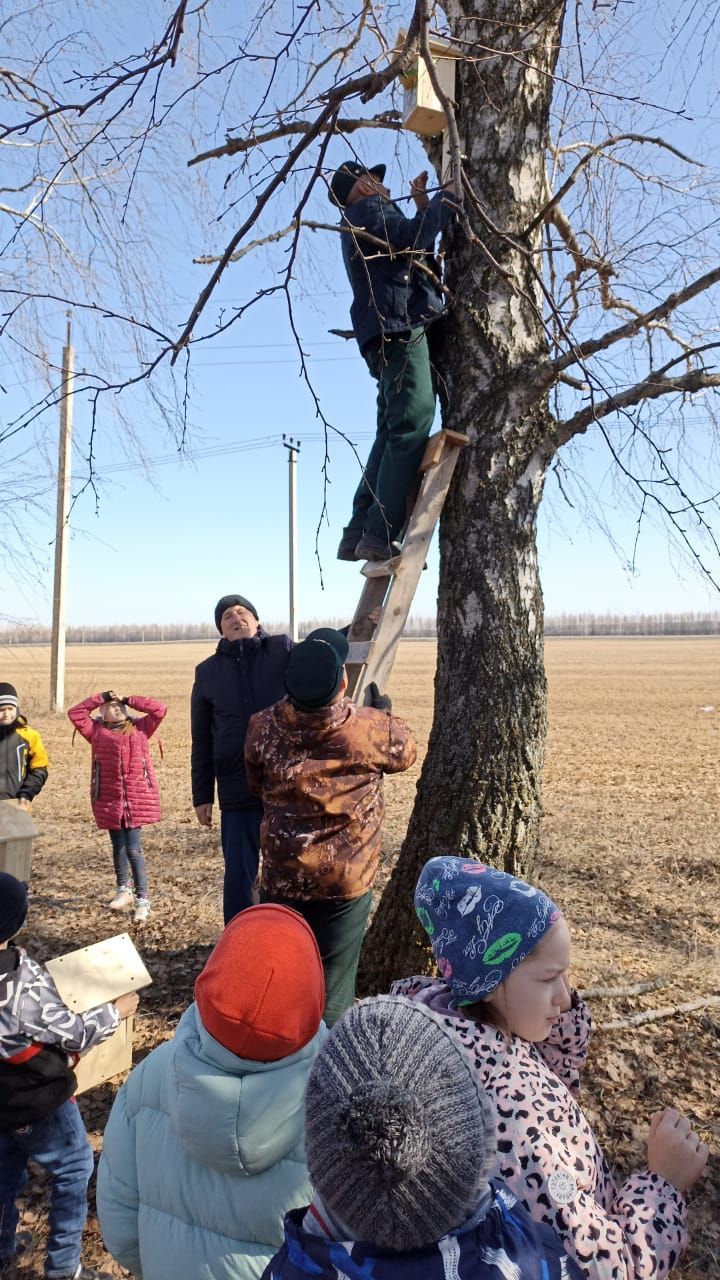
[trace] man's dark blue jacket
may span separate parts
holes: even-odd
[[[412,218],[406,218],[395,203],[377,194],[357,201],[343,211],[342,227],[361,229],[387,243],[392,252],[385,252],[372,242],[345,229],[341,235],[343,259],[353,292],[351,315],[353,329],[361,351],[374,339],[426,325],[442,313],[444,306],[442,294],[424,267],[435,267],[432,253],[437,235],[447,227],[457,207],[455,197],[445,191],[436,193],[429,201],[427,207]]]
[[[285,696],[284,679],[293,642],[288,635],[269,636],[260,629],[254,638],[230,641],[221,638],[214,655],[197,666],[191,698],[191,765],[193,805],[213,804],[216,783],[220,809],[236,809],[258,803],[248,790],[245,772],[244,750],[249,720],[255,712],[265,709]]]

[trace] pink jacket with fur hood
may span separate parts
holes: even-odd
[[[103,694],[95,694],[68,710],[68,716],[79,733],[90,742],[92,750],[91,805],[97,826],[102,829],[119,830],[123,824],[130,829],[159,822],[161,815],[159,789],[151,761],[148,740],[154,734],[167,712],[166,706],[155,699],[138,696],[127,698],[127,706],[145,714],[134,722],[134,732],[127,734],[108,728],[90,713],[103,704]]]
[[[499,1175],[536,1220],[552,1225],[589,1280],[663,1280],[677,1263],[687,1241],[685,1228],[686,1208],[682,1195],[664,1179],[646,1169],[632,1175],[617,1187],[599,1144],[575,1097],[579,1091],[580,1072],[587,1055],[591,1020],[584,1002],[573,992],[573,1007],[558,1017],[547,1040],[536,1044],[503,1033],[493,1026],[476,1024],[449,1007],[452,992],[444,982],[427,977],[414,977],[393,984],[393,994],[402,994],[428,1005],[451,1023],[471,1056],[480,1081],[494,1103],[498,1122]]]

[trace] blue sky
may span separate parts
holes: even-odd
[[[94,443],[98,493],[82,492],[73,506],[67,617],[69,623],[198,621],[210,616],[217,596],[235,590],[252,598],[268,621],[287,618],[287,454],[279,440],[284,432],[302,440],[298,469],[299,560],[298,607],[300,618],[350,617],[362,585],[357,568],[333,559],[359,473],[359,463],[347,441],[329,432],[326,491],[323,486],[324,432],[303,379],[282,301],[276,297],[250,309],[243,321],[194,351],[185,452],[178,458],[176,443],[147,398],[125,393],[122,406],[148,465],[137,465],[138,450],[112,416],[112,395],[103,402]],[[588,504],[601,518],[589,518],[583,505],[567,506],[552,474],[548,478],[539,531],[540,568],[547,613],[707,610],[720,607],[717,596],[673,548],[664,529],[645,519],[636,548],[636,510],[615,490],[606,446],[590,432],[568,458],[596,500]],[[349,295],[335,238],[310,235],[300,267],[295,313],[313,383],[327,419],[367,454],[374,427],[374,386],[354,343],[332,337],[327,330],[348,324]],[[191,265],[191,257],[216,248],[232,227],[184,219],[175,185],[145,190],[154,227],[160,235],[167,325],[181,325],[209,269]],[[54,507],[48,491],[45,516],[27,513],[28,546],[22,564],[0,561],[0,616],[47,623],[51,610]],[[266,287],[278,260],[260,256],[230,267],[209,313],[210,319]],[[50,492],[54,465],[57,411],[22,435],[23,466]],[[0,424],[9,423],[35,401],[43,388],[19,359],[4,371]],[[402,191],[409,174],[427,165],[415,140],[403,137],[395,158],[386,138],[379,137],[376,158],[389,159],[390,187]],[[89,398],[80,394],[75,401],[74,493],[82,488],[91,423]],[[59,363],[65,324],[64,307],[49,305],[44,312],[44,339],[50,357]],[[437,554],[434,548],[415,600],[414,614],[434,614],[437,588]],[[76,368],[96,367],[89,322],[75,316]],[[114,346],[113,329],[103,340],[122,370],[132,371],[132,352]],[[328,221],[331,208],[316,193],[308,216]],[[318,542],[322,573],[315,554],[315,539],[324,496],[328,505]],[[195,148],[187,141],[176,181],[187,184],[185,160]],[[226,172],[225,162],[216,162],[208,181],[220,183]],[[344,143],[334,141],[331,164],[344,159]],[[689,427],[702,435],[704,420],[699,409]],[[687,145],[688,125],[677,124],[681,145]],[[375,159],[366,140],[362,154]]]
[[[324,432],[301,378],[291,338],[276,325],[255,321],[248,344],[221,337],[195,364],[188,457],[141,466],[128,462],[116,438],[101,435],[97,450],[98,498],[86,491],[73,510],[68,589],[69,623],[198,621],[211,614],[216,597],[237,590],[254,600],[267,620],[285,620],[288,600],[288,540],[287,453],[279,440],[284,432],[303,441],[298,462],[298,610],[300,618],[349,617],[362,587],[358,569],[333,558],[360,468],[348,443],[329,432],[328,513],[318,536],[323,578],[315,556],[315,539],[323,498]],[[629,567],[635,539],[635,516],[613,493],[606,450],[590,438],[581,443],[577,465],[598,499],[615,541],[564,502],[552,474],[548,478],[539,531],[540,565],[547,612],[700,610],[718,608],[718,600],[672,549],[665,532],[645,521],[639,540],[634,574]],[[304,332],[313,380],[328,418],[356,443],[361,456],[368,451],[374,426],[374,386],[353,343],[329,337],[327,328],[345,324],[346,292],[338,270],[338,299],[327,298],[322,316],[309,314]],[[44,570],[37,581],[4,575],[1,593],[3,613],[42,622],[49,619],[52,586],[53,516],[44,526]],[[435,547],[415,599],[414,614],[434,614],[437,588],[437,553]],[[75,488],[85,471],[83,455],[89,428],[89,406],[78,396],[75,408]],[[150,459],[174,459],[173,445],[158,432],[147,452]]]

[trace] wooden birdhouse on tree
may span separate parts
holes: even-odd
[[[446,116],[441,102],[435,91],[427,64],[422,55],[418,53],[413,67],[401,81],[404,90],[403,107],[403,127],[421,136],[432,137],[441,134],[446,127]],[[454,102],[456,65],[460,52],[457,48],[443,41],[429,40],[429,46],[431,58],[440,88],[447,98]],[[400,31],[395,49],[401,48],[406,32]]]
[[[33,840],[38,833],[30,813],[13,800],[2,800],[0,804],[0,870],[12,875],[27,884],[30,879]]]

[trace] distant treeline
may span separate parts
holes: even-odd
[[[720,612],[684,612],[686,613],[620,614],[565,613],[547,617],[545,621],[545,634],[549,636],[630,636],[677,635],[720,635]]]
[[[545,621],[545,633],[549,636],[641,636],[674,635],[720,635],[720,612],[685,612],[687,613],[621,614],[565,613],[547,617]],[[68,643],[111,643],[217,641],[217,631],[206,622],[198,623],[154,624],[125,624],[67,627],[66,638]],[[0,645],[50,644],[52,630],[46,627],[16,624],[0,627]],[[403,633],[407,638],[433,638],[437,635],[435,618],[429,616],[410,618]],[[299,628],[301,637],[320,626],[339,628],[347,624],[347,619],[326,618],[303,621]],[[266,630],[272,633],[287,632],[288,623],[271,621],[265,624]]]
[[[71,644],[179,642],[200,641],[216,642],[219,636],[212,623],[199,623],[151,624],[119,624],[96,626],[67,626],[66,641]],[[50,627],[17,624],[0,626],[0,645],[50,644],[51,639]],[[436,625],[434,617],[409,619],[404,634],[409,637],[436,637]],[[300,637],[319,627],[343,628],[349,621],[345,618],[310,619],[299,624]],[[269,633],[277,634],[287,632],[289,624],[285,621],[263,621],[263,625]]]

